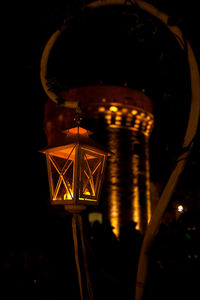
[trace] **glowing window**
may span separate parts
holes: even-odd
[[[130,112],[134,115],[138,114],[137,113],[137,110],[133,110]]]
[[[108,109],[112,112],[117,112],[118,110],[119,109],[115,106],[112,106]]]
[[[116,126],[117,125],[121,125],[121,122],[119,121],[115,121]]]
[[[123,108],[122,111],[122,113],[127,113],[128,111],[128,109],[127,108]]]
[[[105,111],[105,107],[99,107],[98,110],[100,112],[104,112]]]

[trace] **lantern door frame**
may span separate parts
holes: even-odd
[[[84,161],[84,156],[85,154],[92,155],[94,159],[95,158],[99,159],[99,161],[93,170],[88,166],[90,170],[90,172],[88,180],[90,184],[94,191],[95,196],[89,195],[88,194],[86,198],[84,195],[85,190],[83,184],[83,179],[85,168],[82,168],[82,166],[80,166],[78,179],[79,179],[80,188],[79,190],[80,194],[78,199],[78,203],[81,204],[85,203],[86,204],[91,204],[97,205],[99,201],[100,190],[101,190],[104,172],[105,170],[106,156],[108,156],[104,153],[100,151],[96,151],[92,148],[85,146],[81,146],[81,157],[80,162],[83,164],[86,160],[88,164],[87,158],[86,156]],[[93,176],[97,169],[99,174],[97,176],[96,183],[94,183],[94,179]],[[91,177],[91,182],[90,180]]]
[[[53,205],[60,204],[69,204],[68,200],[73,206],[76,202],[75,198],[76,194],[76,190],[74,190],[74,187],[76,187],[76,167],[77,169],[76,163],[76,159],[71,159],[72,163],[67,166],[66,165],[67,162],[70,161],[70,157],[75,151],[74,156],[75,158],[78,144],[70,144],[68,145],[64,145],[57,147],[52,147],[45,151],[46,157],[48,174],[50,193],[50,198],[51,202]],[[53,199],[57,196],[59,189],[58,185],[60,180],[60,185],[63,181],[63,184],[67,186],[66,190],[68,190],[71,196],[71,199],[63,200]],[[71,164],[73,164],[73,171],[72,186],[70,188],[65,180],[64,176]],[[65,159],[66,159],[64,165],[61,170],[60,168],[53,159],[52,156],[56,157],[61,157]],[[52,170],[52,165],[54,166],[53,167],[57,172],[59,176],[56,184],[56,188],[54,188],[55,184],[53,181]],[[61,151],[67,149],[72,149],[68,155],[69,156],[63,157],[58,155],[56,156],[56,152],[57,154],[59,150]],[[55,190],[55,189],[58,189],[57,194]],[[67,167],[67,169],[63,168]],[[71,192],[70,191],[71,188]]]

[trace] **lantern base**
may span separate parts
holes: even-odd
[[[69,212],[74,214],[75,213],[79,213],[85,210],[86,208],[86,206],[82,205],[64,205],[64,209]]]

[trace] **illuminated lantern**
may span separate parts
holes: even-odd
[[[66,210],[73,211],[81,211],[88,205],[97,205],[99,200],[100,191],[102,184],[106,161],[108,154],[103,147],[100,146],[89,137],[90,132],[83,128],[78,126],[64,131],[64,136],[61,142],[55,145],[51,145],[40,151],[46,154],[51,200],[52,204],[64,205]]]

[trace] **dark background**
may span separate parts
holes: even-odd
[[[71,1],[66,1],[29,1],[22,3],[8,3],[7,7],[2,10],[2,35],[6,37],[2,47],[5,52],[1,57],[3,78],[1,95],[2,111],[1,117],[2,123],[1,132],[3,153],[1,162],[2,176],[1,219],[2,223],[1,227],[4,244],[26,243],[27,240],[37,239],[38,233],[42,238],[41,227],[45,234],[48,230],[47,221],[50,215],[54,214],[48,202],[48,183],[45,162],[45,158],[37,151],[46,145],[46,138],[43,131],[43,124],[44,104],[47,98],[41,86],[39,73],[40,69],[40,61],[43,49],[48,39],[68,15],[69,11],[73,14],[79,13],[81,8],[88,1]],[[200,24],[198,1],[183,1],[175,0],[171,1],[155,0],[150,2],[171,16],[173,21],[182,29],[185,38],[189,40],[194,51],[199,65],[200,65],[200,44],[199,40]],[[199,142],[197,141],[194,155],[185,183],[189,180],[188,189],[194,184],[193,189],[199,185]],[[152,156],[152,161],[157,167],[155,173],[163,172],[157,157]],[[166,149],[165,144],[160,153],[160,162]],[[174,154],[172,146],[170,157],[177,154],[176,149]]]
[[[43,49],[48,39],[63,22],[68,15],[70,10],[71,14],[76,14],[87,1],[77,1],[43,1],[39,3],[35,1],[29,1],[22,3],[8,3],[1,11],[3,23],[1,30],[5,40],[2,44],[3,53],[1,57],[2,84],[1,97],[1,118],[2,122],[1,135],[2,154],[1,159],[2,181],[1,187],[2,191],[1,200],[1,240],[5,253],[11,249],[28,248],[32,249],[36,245],[45,245],[45,236],[48,241],[53,237],[52,244],[61,241],[67,247],[67,240],[61,238],[66,235],[71,241],[70,220],[67,221],[69,226],[58,220],[59,214],[50,207],[48,200],[48,183],[45,158],[37,151],[46,145],[46,138],[43,131],[44,104],[47,99],[40,82],[40,61]],[[194,0],[189,1],[169,0],[152,0],[151,3],[170,15],[175,23],[182,29],[185,38],[189,40],[194,51],[200,67],[200,44],[199,40],[200,24],[198,1]],[[156,143],[152,143],[152,152],[156,153],[151,158],[154,171],[154,180],[165,182],[173,166],[181,147],[174,143],[176,135],[171,138],[172,127],[169,135],[168,126],[163,125],[163,129],[169,139],[165,142],[165,135],[157,131],[158,136],[162,138]],[[195,145],[193,155],[180,181],[179,187],[174,196],[178,198],[190,197],[193,191],[197,191],[195,195],[196,201],[199,188],[200,161],[199,156],[199,135]],[[178,124],[174,131],[179,132],[182,137],[185,127]],[[168,105],[167,98],[164,106],[160,106],[164,117],[164,110]],[[165,116],[164,121],[171,117]],[[72,253],[70,248],[67,253]],[[38,276],[34,275],[31,280]]]

